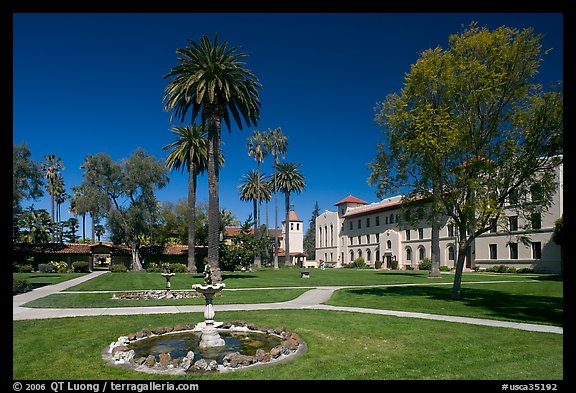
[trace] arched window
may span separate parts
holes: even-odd
[[[455,250],[454,246],[449,246],[448,249],[448,260],[453,261],[455,260]]]
[[[325,226],[324,229],[325,237],[324,242],[325,240],[325,246],[328,247],[329,242],[328,237],[328,233],[327,226]]]
[[[358,258],[361,258],[362,256],[362,250],[359,249],[357,252],[358,256]]]
[[[381,257],[380,259],[380,252],[378,248],[375,252],[376,252],[376,261],[380,261]]]
[[[332,223],[330,226],[330,237],[331,235],[330,240],[331,246],[334,246],[334,231]]]
[[[425,248],[423,247],[419,247],[418,249],[418,253],[419,261],[422,261],[425,257]]]
[[[391,241],[389,240],[387,240],[386,245],[387,249],[391,249],[392,245]]]
[[[350,252],[350,262],[353,262],[354,260],[354,252],[352,249]]]
[[[367,249],[366,252],[366,261],[371,261],[371,253],[370,249]]]
[[[392,214],[391,213],[390,218],[389,220],[390,224],[394,223],[394,215]]]
[[[407,261],[411,261],[412,260],[412,256],[411,253],[412,255],[411,249],[409,246],[406,250],[406,259]]]

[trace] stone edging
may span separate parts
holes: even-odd
[[[190,372],[223,372],[234,371],[238,369],[255,368],[285,361],[305,352],[307,347],[298,334],[287,332],[282,326],[274,329],[260,327],[244,321],[232,321],[217,324],[218,332],[249,332],[274,335],[282,339],[281,343],[267,352],[261,349],[257,350],[255,356],[245,355],[235,352],[227,353],[224,357],[223,364],[218,364],[213,360],[209,363],[202,358],[193,363],[194,353],[190,350],[185,357],[178,359],[172,359],[169,354],[161,354],[158,362],[152,355],[135,359],[133,350],[128,349],[130,344],[139,340],[169,334],[192,332],[201,330],[200,324],[180,324],[173,326],[164,326],[151,329],[145,328],[137,332],[122,336],[102,351],[103,358],[111,364],[143,372],[169,374],[180,374]]]

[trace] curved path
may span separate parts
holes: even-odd
[[[326,305],[322,303],[329,300],[333,292],[339,289],[357,287],[359,286],[327,286],[323,287],[313,287],[295,299],[283,302],[248,304],[233,304],[215,305],[215,311],[263,310],[278,309],[314,309],[353,312],[403,317],[437,320],[451,322],[499,327],[512,328],[530,331],[563,334],[563,328],[555,326],[492,320],[486,319],[423,313],[352,307]],[[20,320],[54,318],[81,316],[122,315],[194,312],[204,312],[204,306],[199,305],[193,306],[122,307],[114,308],[73,308],[63,309],[41,308],[28,308],[22,306],[29,301],[55,293],[106,273],[106,271],[93,273],[57,284],[39,288],[29,292],[13,296],[13,320]]]

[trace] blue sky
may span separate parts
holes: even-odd
[[[252,203],[239,201],[238,187],[244,174],[257,164],[247,153],[246,143],[253,130],[281,129],[288,137],[287,161],[299,163],[307,185],[304,192],[291,198],[306,230],[316,201],[322,210],[333,210],[335,202],[351,194],[368,202],[376,202],[375,187],[368,186],[369,164],[375,157],[377,143],[383,141],[383,134],[374,120],[374,107],[389,94],[401,90],[405,75],[423,50],[439,46],[446,48],[449,35],[461,32],[472,20],[491,29],[504,25],[519,28],[531,27],[543,36],[543,48],[554,48],[544,59],[538,78],[545,86],[563,79],[563,15],[559,13],[219,13],[213,14],[129,13],[14,13],[13,21],[13,144],[27,142],[35,161],[42,161],[45,154],[53,154],[62,158],[65,168],[62,173],[68,190],[82,181],[81,165],[87,155],[106,152],[115,160],[129,157],[138,146],[157,158],[166,158],[163,147],[172,141],[170,114],[164,111],[162,101],[167,80],[163,78],[177,62],[176,49],[187,45],[187,39],[197,40],[205,34],[212,38],[215,33],[249,55],[245,64],[264,85],[260,93],[261,117],[256,127],[223,129],[222,136],[226,164],[220,173],[220,206],[231,210],[242,223],[252,212]],[[176,201],[187,196],[187,173],[171,172],[168,186],[156,193],[160,200]],[[208,201],[206,175],[199,178],[198,199]],[[50,210],[49,198],[24,203]],[[267,158],[262,166],[265,173],[272,174],[272,158]],[[67,202],[62,209],[63,220],[70,217]],[[274,206],[269,204],[270,226],[274,223]]]

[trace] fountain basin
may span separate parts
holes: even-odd
[[[103,351],[103,356],[109,363],[143,372],[179,374],[194,372],[223,372],[268,365],[291,359],[306,350],[305,344],[296,333],[290,333],[281,328],[271,329],[263,328],[241,321],[218,323],[218,332],[226,344],[220,347],[201,348],[200,344],[202,328],[202,323],[196,325],[182,324],[171,327],[160,327],[153,329],[145,329],[119,338]]]

